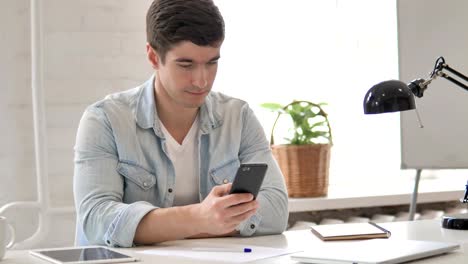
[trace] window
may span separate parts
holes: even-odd
[[[275,115],[259,107],[262,102],[277,102],[285,104],[294,99],[328,103],[324,110],[329,114],[334,140],[331,157],[330,185],[374,180],[381,182],[382,178],[400,176],[400,152],[399,117],[397,113],[377,116],[363,115],[363,98],[368,89],[377,82],[389,79],[398,79],[397,23],[396,4],[394,0],[382,1],[363,0],[341,1],[319,0],[315,1],[305,0],[276,1],[268,0],[217,0],[216,2],[224,17],[226,24],[226,38],[222,48],[220,66],[214,89],[245,100],[251,105],[264,126],[268,137]]]

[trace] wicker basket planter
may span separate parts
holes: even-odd
[[[288,191],[289,197],[315,197],[326,196],[328,191],[330,157],[331,147],[333,145],[331,128],[329,123],[327,114],[324,112],[320,105],[307,101],[294,101],[284,107],[275,103],[267,103],[262,106],[278,113],[277,117],[272,128],[270,142],[273,154],[284,176]],[[295,134],[293,138],[289,140],[290,144],[280,145],[274,145],[274,132],[278,119],[282,114],[291,116],[294,123],[294,130]],[[310,120],[318,117],[322,120]]]
[[[289,196],[292,197],[318,197],[327,195],[329,178],[329,169],[331,144],[308,144],[306,145],[273,145],[272,150],[273,154],[277,161],[285,178]]]

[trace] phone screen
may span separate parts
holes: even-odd
[[[259,191],[266,173],[268,166],[264,163],[252,163],[248,164],[241,164],[236,174],[230,193],[250,193],[254,195],[254,200],[257,196]]]

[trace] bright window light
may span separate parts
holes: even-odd
[[[241,98],[249,103],[261,121],[268,138],[275,115],[259,107],[260,103],[269,102],[288,103],[293,100],[308,100],[314,102],[326,102],[325,111],[328,112],[334,139],[331,157],[330,184],[361,184],[365,180],[381,181],[390,177],[401,176],[400,159],[399,114],[392,114],[373,116],[363,114],[363,98],[368,89],[377,82],[390,79],[398,79],[397,20],[395,0],[348,0],[344,1],[316,0],[291,0],[287,1],[265,0],[215,0],[223,15],[226,23],[226,38],[222,48],[219,70],[214,89],[235,97]],[[275,138],[281,139],[279,128]]]

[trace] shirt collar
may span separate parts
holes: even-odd
[[[154,96],[154,75],[143,84],[141,89],[137,98],[135,113],[135,118],[137,123],[141,128],[146,129],[153,127],[155,123],[155,117],[157,116],[156,111]]]
[[[137,98],[135,116],[136,121],[139,126],[144,129],[153,128],[155,132],[158,136],[163,137],[157,112],[154,94],[154,83],[155,75],[154,75],[142,85],[142,88]],[[218,115],[214,109],[214,99],[211,92],[207,96],[204,104],[200,108],[199,116],[200,120],[200,128],[203,134],[208,134],[212,130],[223,124],[219,114]]]

